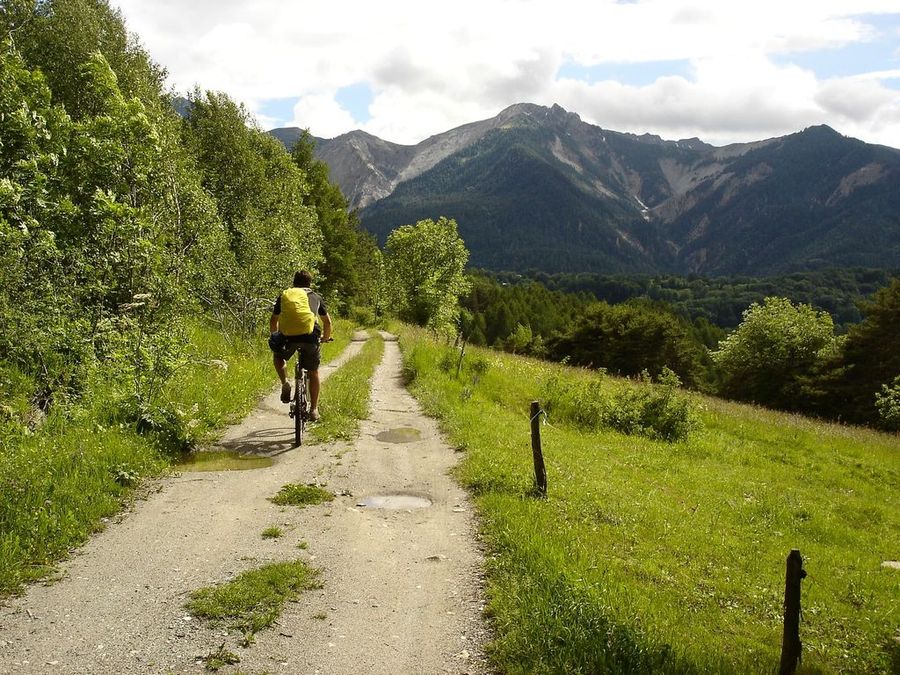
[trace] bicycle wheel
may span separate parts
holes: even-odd
[[[302,440],[306,415],[306,381],[305,372],[300,367],[298,354],[298,360],[295,370],[294,415],[294,428],[295,434],[294,443],[295,447],[302,445]]]

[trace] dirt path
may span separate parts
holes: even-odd
[[[0,673],[183,673],[204,671],[200,659],[224,643],[242,662],[219,672],[270,673],[483,673],[480,572],[481,560],[475,542],[472,510],[465,494],[446,474],[457,458],[441,439],[433,421],[423,416],[399,382],[400,358],[396,343],[389,341],[373,382],[372,414],[353,445],[328,444],[289,450],[292,433],[285,410],[274,390],[243,423],[229,430],[221,446],[277,456],[272,467],[240,472],[189,473],[164,481],[162,489],[94,538],[63,567],[64,578],[55,584],[31,586],[25,595],[0,608]],[[322,570],[323,586],[288,604],[277,625],[257,635],[256,643],[247,649],[236,646],[239,636],[202,625],[182,608],[190,592],[267,563],[302,558]],[[266,499],[286,483],[317,482],[338,495],[333,503],[303,509],[275,506]],[[279,539],[261,539],[262,530],[276,524],[286,533]],[[385,501],[389,507],[405,500],[404,508],[377,508],[361,504]],[[376,436],[397,429],[417,430],[389,433],[387,442]],[[342,358],[350,357],[361,346],[355,342]]]

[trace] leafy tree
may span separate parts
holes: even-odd
[[[195,154],[202,178],[202,185],[213,195],[234,258],[225,260],[222,276],[227,284],[225,304],[233,320],[244,330],[253,331],[271,306],[273,290],[288,285],[293,271],[302,267],[315,271],[322,258],[322,234],[317,226],[315,210],[305,203],[310,192],[306,177],[277,140],[250,125],[247,110],[221,93],[195,91],[191,98],[191,114],[184,124],[185,141]]]
[[[437,330],[449,330],[459,315],[459,298],[469,287],[463,272],[469,253],[458,234],[455,220],[442,217],[436,222],[430,219],[418,221],[415,225],[405,225],[393,231],[388,237],[385,249],[386,278],[395,293],[397,310],[401,319]]]
[[[833,319],[825,312],[818,312],[808,305],[795,305],[785,298],[767,297],[762,304],[754,303],[744,312],[742,324],[719,345],[719,350],[713,353],[713,359],[720,368],[722,378],[721,393],[729,397],[775,407],[794,410],[803,408],[806,403],[805,383],[814,376],[815,370],[825,353],[834,343]]]
[[[900,375],[898,375],[890,385],[886,384],[882,385],[882,390],[875,395],[877,409],[879,414],[881,425],[888,430],[896,431],[900,431]]]
[[[3,22],[10,26],[17,47],[31,67],[39,67],[47,78],[55,102],[62,104],[73,117],[77,118],[86,112],[82,108],[82,78],[77,66],[86,62],[97,52],[102,53],[117,77],[119,89],[126,98],[137,97],[146,105],[156,107],[163,105],[162,95],[165,71],[152,61],[134,36],[127,31],[120,11],[112,8],[106,0],[13,0]]]
[[[842,349],[829,361],[819,384],[823,391],[819,411],[830,416],[861,423],[878,424],[882,421],[875,408],[875,398],[877,394],[885,394],[881,386],[891,384],[900,372],[900,278],[894,278],[890,284],[877,291],[870,302],[860,304],[865,319],[850,329]]]
[[[56,328],[67,323],[54,299],[57,289],[68,287],[62,253],[53,227],[68,209],[62,202],[58,191],[60,158],[64,157],[72,122],[61,108],[51,104],[51,93],[42,74],[28,70],[20,57],[7,42],[0,46],[0,194],[0,317],[0,356],[4,362],[15,365],[25,372],[41,372],[45,378],[56,369],[47,360],[61,358],[62,352],[53,352],[49,346]],[[21,336],[34,336],[26,341]]]
[[[318,283],[321,290],[327,295],[330,305],[340,309],[346,302],[373,305],[372,285],[377,274],[375,254],[377,247],[373,236],[361,229],[356,212],[348,212],[348,202],[337,185],[329,181],[328,165],[314,157],[314,139],[305,129],[291,151],[292,160],[305,174],[310,187],[304,202],[316,210],[318,224],[323,236],[323,260],[320,266]]]
[[[704,350],[694,337],[689,323],[669,311],[662,305],[650,303],[633,302],[617,305],[598,303],[590,306],[585,313],[577,318],[572,329],[551,339],[548,343],[550,357],[558,360],[568,358],[574,364],[606,369],[617,374],[635,376],[646,370],[653,376],[659,376],[666,367],[674,371],[687,386],[697,386],[703,379],[702,361]]]

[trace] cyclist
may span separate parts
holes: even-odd
[[[309,372],[310,417],[314,422],[320,418],[317,406],[320,389],[320,382],[318,370],[320,363],[320,340],[329,340],[332,332],[332,323],[322,296],[311,289],[312,277],[308,271],[302,270],[294,273],[293,286],[281,292],[275,302],[270,320],[270,331],[269,346],[273,353],[273,364],[281,382],[281,401],[288,404],[291,399],[291,385],[286,376],[285,362],[298,350],[301,366]]]

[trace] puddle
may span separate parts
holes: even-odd
[[[273,458],[248,455],[232,451],[214,451],[212,452],[197,452],[189,455],[175,466],[175,469],[185,472],[231,471],[251,470],[272,466],[274,462]]]
[[[420,496],[408,494],[390,494],[386,495],[374,495],[366,497],[357,502],[356,506],[363,507],[393,510],[403,510],[425,508],[430,507],[432,503],[430,499]]]
[[[389,443],[408,443],[417,441],[421,439],[421,432],[417,429],[409,427],[401,427],[384,431],[379,433],[375,436],[377,440]]]

